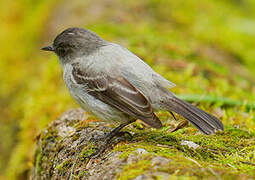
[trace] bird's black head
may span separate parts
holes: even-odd
[[[42,50],[48,51],[52,51],[56,53],[59,57],[61,61],[62,58],[63,60],[69,58],[67,59],[78,57],[76,56],[88,55],[92,53],[99,48],[107,44],[107,42],[94,33],[89,30],[80,28],[68,28],[58,35],[55,39],[52,45],[42,48]]]

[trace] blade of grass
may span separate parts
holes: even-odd
[[[190,94],[184,95],[178,95],[178,97],[189,102],[194,102],[211,103],[213,104],[218,103],[222,105],[220,106],[244,106],[247,111],[252,110],[250,109],[255,109],[255,103],[244,101],[239,100],[235,100],[223,97],[210,95],[194,94]]]

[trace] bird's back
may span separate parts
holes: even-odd
[[[111,71],[112,76],[117,76],[122,75],[133,85],[145,95],[151,102],[158,101],[156,94],[160,94],[163,92],[170,94],[172,93],[167,89],[174,86],[174,84],[163,77],[154,71],[151,67],[138,57],[127,49],[119,45],[113,43],[109,43],[108,45],[103,47],[99,49],[97,53],[91,55],[86,61],[91,61],[86,63],[88,67],[88,64],[93,64],[97,66],[97,71],[106,73],[106,71]]]

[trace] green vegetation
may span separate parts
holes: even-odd
[[[125,159],[138,148],[144,149],[150,154],[145,154],[141,161],[140,160],[136,163],[127,165],[120,176],[120,179],[125,179],[132,178],[133,175],[137,176],[142,174],[145,170],[150,171],[154,169],[149,160],[153,158],[153,155],[158,155],[170,159],[171,163],[163,167],[162,171],[170,173],[175,173],[175,176],[193,176],[199,178],[220,176],[226,178],[242,175],[246,177],[254,177],[255,166],[254,162],[255,146],[255,134],[239,129],[227,127],[225,131],[212,136],[207,136],[200,134],[198,135],[196,130],[189,128],[185,128],[175,132],[170,132],[165,128],[162,130],[153,131],[145,130],[136,130],[133,143],[129,144],[118,145],[115,149],[115,151],[120,151],[125,152],[119,157]],[[197,149],[190,148],[181,144],[182,140],[191,141],[199,145]],[[197,172],[189,171],[194,168],[195,168]],[[199,172],[198,168],[203,169],[203,171]]]
[[[177,85],[172,91],[181,97],[195,103],[200,107],[214,114],[221,119],[226,127],[226,132],[212,136],[205,136],[197,134],[195,128],[184,128],[172,133],[167,131],[167,127],[159,131],[145,130],[137,130],[134,138],[136,141],[129,145],[120,145],[114,150],[131,152],[132,148],[139,147],[146,149],[150,154],[156,153],[163,157],[173,159],[167,169],[161,169],[172,173],[173,178],[196,178],[208,176],[209,170],[200,173],[196,163],[191,162],[187,157],[194,159],[203,167],[210,165],[218,169],[217,174],[224,179],[234,177],[245,178],[251,176],[255,169],[255,146],[254,142],[255,134],[255,116],[254,111],[255,95],[255,50],[255,0],[249,0],[151,0],[85,1],[79,0],[75,1],[47,0],[43,1],[21,0],[13,1],[8,0],[0,2],[0,38],[1,42],[0,65],[0,107],[1,111],[0,122],[0,179],[26,179],[33,164],[33,158],[36,136],[53,120],[66,110],[77,107],[67,91],[62,79],[60,66],[55,55],[39,51],[41,47],[52,41],[55,35],[67,27],[74,26],[86,27],[94,31],[107,40],[119,43],[128,48],[148,63],[158,72]],[[141,174],[142,171],[151,170],[149,157],[136,164],[132,164],[124,168],[126,179]],[[189,140],[201,145],[200,149],[196,150],[180,147],[181,140]],[[169,125],[169,114],[160,112],[160,117],[164,118],[165,126]],[[175,148],[167,148],[163,146],[170,146]]]

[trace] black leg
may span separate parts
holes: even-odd
[[[100,139],[105,139],[103,145],[98,148],[95,152],[90,155],[89,154],[89,158],[95,158],[97,157],[106,150],[111,143],[112,138],[117,135],[120,134],[126,134],[124,133],[120,133],[120,130],[129,124],[133,122],[131,121],[132,122],[127,122],[119,125],[118,127],[114,129],[109,133],[104,136],[104,138],[101,137]],[[129,132],[128,134],[132,136]]]
[[[170,113],[173,117],[176,121],[177,119],[173,113],[173,112],[170,111]]]
[[[127,122],[122,124],[121,124],[116,128],[111,131],[111,132],[106,135],[106,141],[110,141],[112,138],[118,134],[119,134],[120,130],[132,122]]]
[[[132,122],[128,122],[121,124],[116,128],[112,130],[112,131],[101,136],[97,136],[92,138],[92,141],[99,141],[104,140],[108,141],[106,140],[110,141],[114,136],[119,135],[123,135],[127,134],[131,137],[133,136],[128,132],[120,132],[120,130],[129,124],[133,122],[132,120]]]

